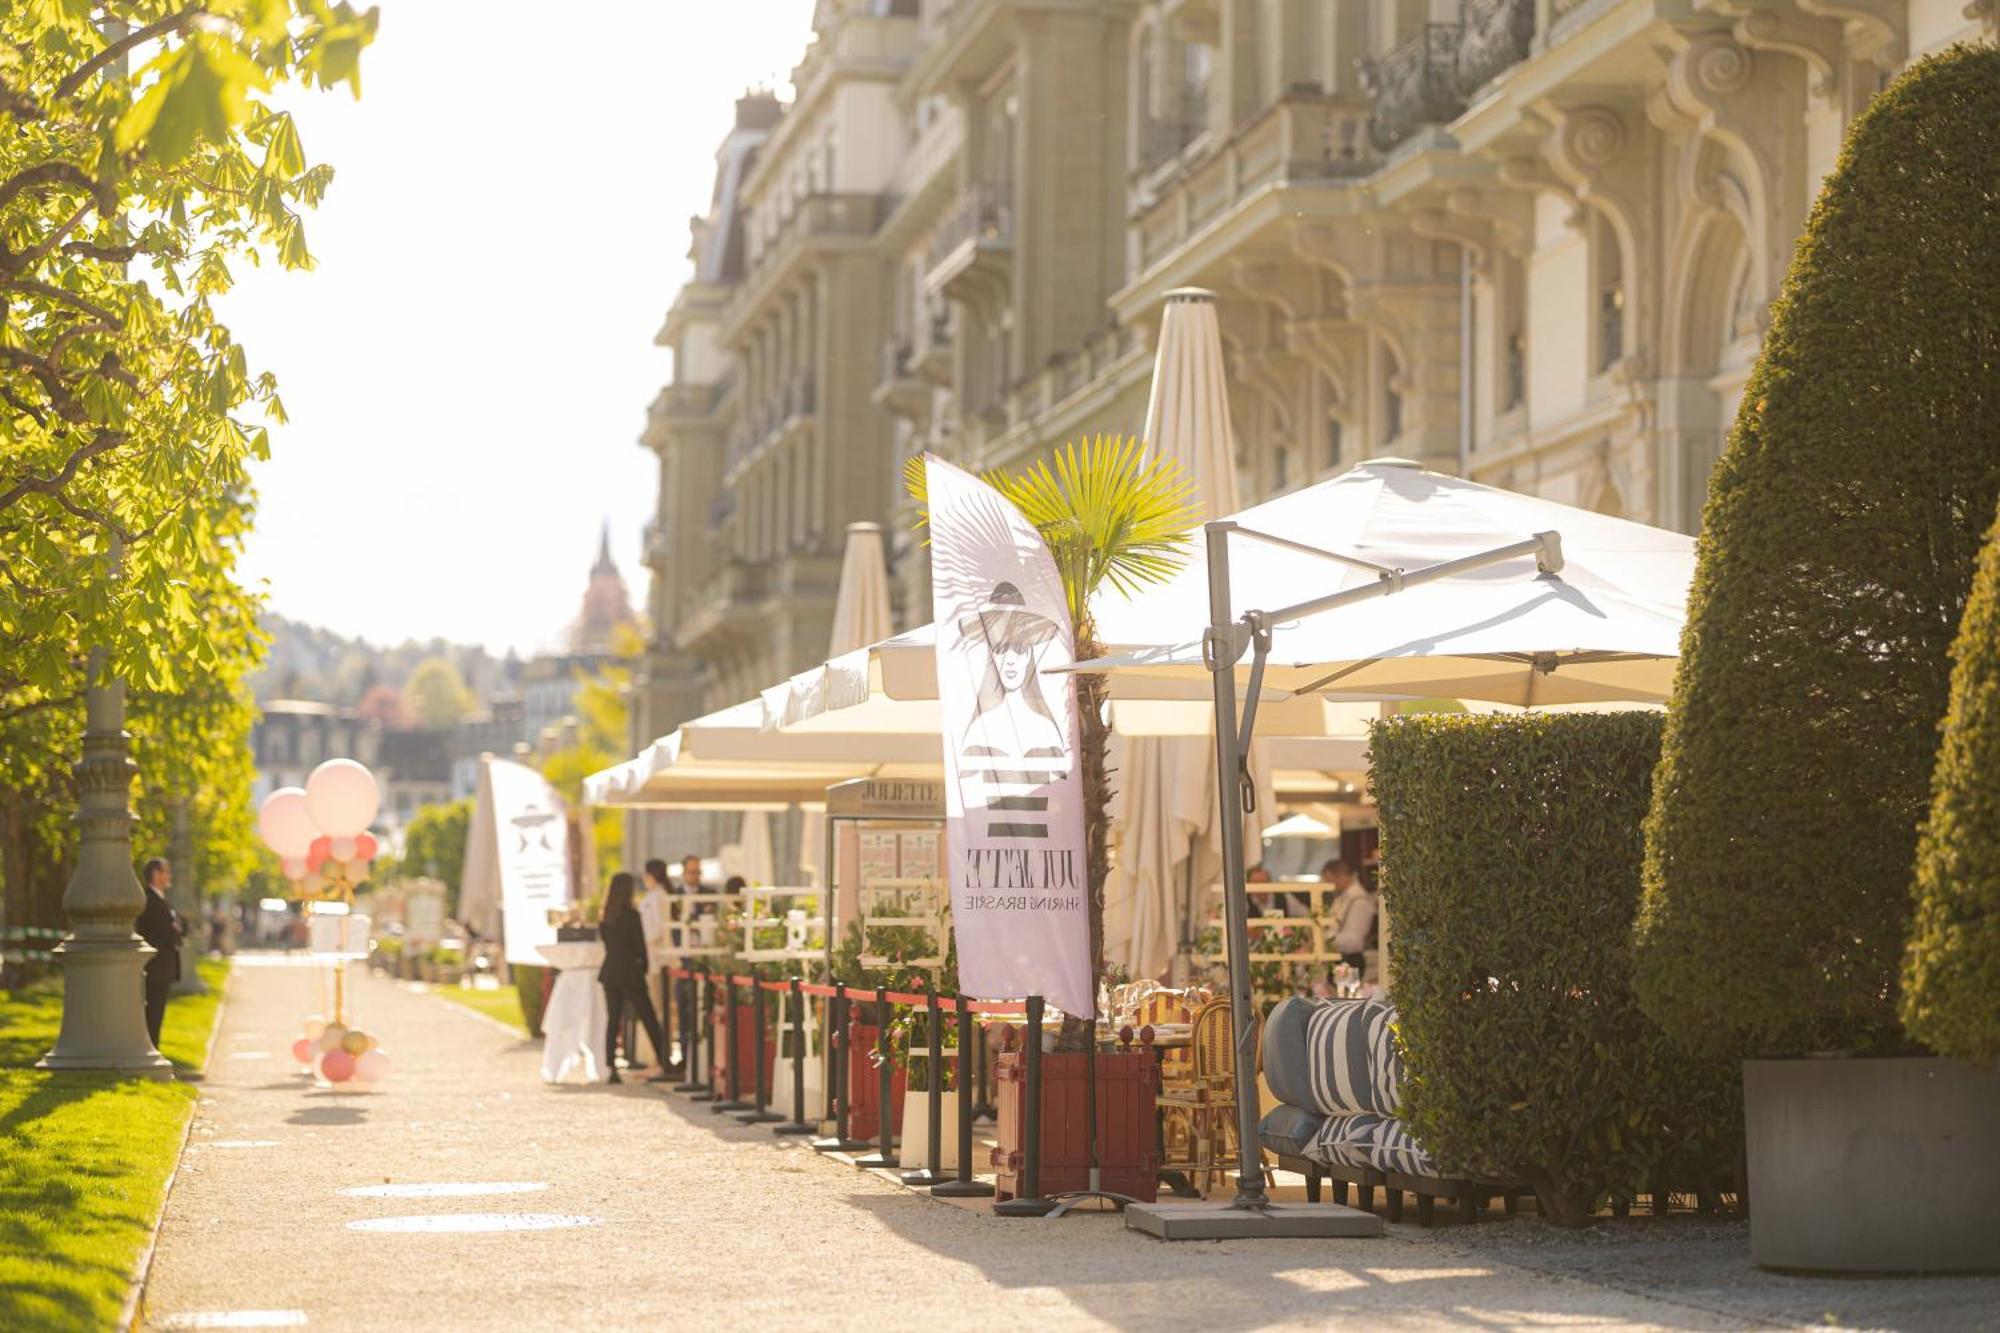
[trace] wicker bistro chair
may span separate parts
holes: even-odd
[[[1190,1073],[1186,1083],[1176,1086],[1163,1085],[1155,1100],[1161,1115],[1162,1169],[1186,1172],[1195,1188],[1206,1197],[1234,1158],[1238,1140],[1235,1121],[1233,1023],[1231,1002],[1225,998],[1208,1000],[1194,1013],[1189,1050]]]

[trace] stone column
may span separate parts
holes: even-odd
[[[103,660],[101,651],[93,653],[82,756],[74,771],[81,801],[75,818],[82,832],[75,871],[62,898],[71,931],[54,952],[64,974],[64,1001],[58,1041],[37,1067],[54,1070],[109,1070],[163,1079],[172,1077],[171,1065],[150,1043],[144,1022],[143,968],[154,952],[133,929],[145,897],[132,868],[130,841],[130,787],[136,767],[128,753],[129,735],[123,730],[124,686],[113,678],[98,684]]]
[[[180,946],[181,977],[172,990],[174,995],[196,995],[206,993],[206,987],[200,976],[198,963],[205,953],[206,927],[192,846],[186,797],[176,800],[170,860],[173,876],[170,900],[175,911],[181,916],[184,930]]]

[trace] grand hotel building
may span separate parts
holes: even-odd
[[[900,494],[901,460],[928,448],[975,468],[1020,462],[1072,437],[1141,427],[1154,331],[1164,292],[1193,284],[1218,292],[1243,496],[1262,499],[1380,455],[1399,455],[1497,484],[1690,532],[1796,239],[1853,118],[1906,62],[1960,40],[1995,40],[1999,0],[819,0],[790,102],[746,96],[719,151],[712,206],[691,224],[691,272],[657,337],[674,351],[675,376],[654,401],[642,442],[660,458],[660,503],[647,540],[654,634],[639,686],[634,739],[642,742],[824,658],[845,525],[864,518],[889,524],[899,624],[928,618],[927,573]]]

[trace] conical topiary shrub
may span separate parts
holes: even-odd
[[[1983,530],[2000,491],[2000,49],[1958,47],[1913,66],[1858,119],[1801,241],[1709,496],[1680,667],[1647,827],[1646,890],[1636,930],[1636,988],[1647,1011],[1682,1038],[1749,1051],[1878,1050],[1895,1045],[1896,984],[1908,925],[1916,831],[1925,813],[1949,681],[1948,649],[1965,603]]]
[[[1921,835],[1917,864],[1915,924],[1904,965],[1901,1017],[1909,1034],[1941,1054],[1981,1062],[2000,1057],[2000,522],[1998,518],[1984,550],[1955,646],[1950,707],[1944,722],[1930,818]]]

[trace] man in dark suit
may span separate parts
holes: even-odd
[[[159,1047],[164,1012],[172,985],[181,978],[181,964],[178,949],[185,928],[165,895],[171,884],[171,867],[165,859],[155,857],[146,862],[142,873],[146,902],[135,924],[136,932],[157,951],[145,968],[145,1010],[147,1027],[154,1047]]]

